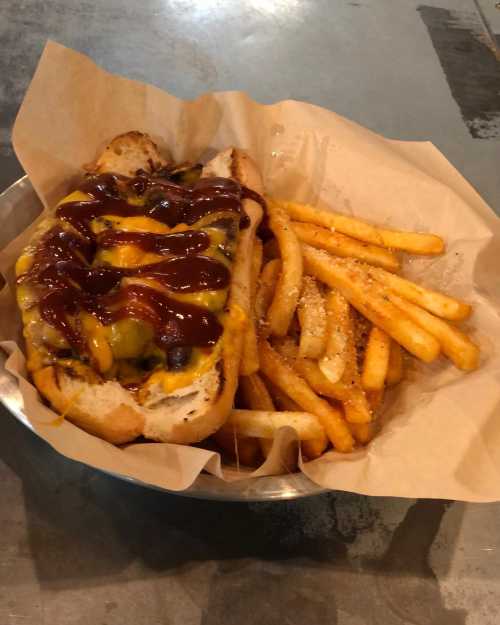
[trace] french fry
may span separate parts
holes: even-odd
[[[343,418],[342,414],[325,400],[321,399],[309,386],[279,355],[269,344],[266,340],[262,340],[258,343],[262,370],[266,377],[294,400],[304,410],[316,415],[323,426],[328,437],[338,451],[347,452],[352,450],[354,442],[349,430]]]
[[[460,369],[467,371],[471,371],[477,368],[479,364],[480,351],[477,345],[472,342],[465,334],[455,327],[445,321],[399,296],[390,292],[388,296],[391,302],[407,315],[410,319],[432,335],[440,342],[443,353]]]
[[[301,441],[301,448],[303,453],[307,458],[309,460],[313,460],[321,456],[327,447],[328,445],[328,441],[327,437],[323,434],[322,436],[314,439],[307,440]]]
[[[251,293],[252,298],[254,299],[256,294],[257,286],[258,279],[261,272],[263,260],[263,246],[262,242],[259,238],[255,238],[254,243],[252,254],[251,275],[251,283],[250,287]]]
[[[259,367],[259,362],[257,342],[255,304],[257,285],[261,270],[263,255],[263,249],[261,239],[255,239],[252,254],[250,292],[250,313],[244,336],[242,356],[240,363],[240,375],[244,376],[248,376],[258,371]]]
[[[313,224],[293,221],[292,226],[299,239],[303,242],[317,248],[323,249],[332,254],[343,257],[351,257],[359,259],[373,265],[384,268],[389,271],[397,271],[400,266],[399,260],[393,252],[384,248],[357,240],[350,237]]]
[[[246,466],[256,466],[260,458],[260,451],[259,444],[256,438],[243,437],[239,436],[233,428],[221,428],[212,436],[217,444],[223,451],[227,455],[236,461],[237,465],[242,464]]]
[[[439,236],[431,234],[397,231],[380,228],[369,224],[361,220],[311,206],[294,202],[280,201],[278,203],[289,215],[293,220],[310,223],[332,229],[362,241],[376,245],[397,249],[416,254],[430,255],[441,254],[444,250],[444,242]]]
[[[300,406],[273,383],[266,379],[266,384],[273,398],[274,402],[279,409],[284,411],[299,412],[301,411]],[[324,452],[328,445],[328,440],[324,432],[319,438],[303,441],[301,441],[301,448],[306,457],[311,460],[320,456]]]
[[[304,276],[303,280],[301,296],[298,304],[297,313],[300,325],[300,336],[298,356],[302,358],[310,358],[317,359],[321,357],[325,351],[327,339],[327,316],[324,297],[320,291],[315,280],[309,276]]]
[[[383,401],[385,392],[385,387],[377,390],[370,390],[366,392],[366,396],[369,404],[372,410],[372,411],[376,411],[381,405]]]
[[[256,373],[249,376],[241,376],[239,380],[239,389],[243,403],[248,409],[262,411],[275,411],[275,407],[270,394],[266,386],[259,375]],[[259,442],[263,456],[267,458],[273,443],[267,439],[259,439]]]
[[[452,320],[461,320],[466,318],[470,315],[471,307],[469,304],[446,295],[423,287],[411,281],[378,268],[365,266],[370,277],[389,287],[392,291],[411,302],[442,318]]]
[[[256,467],[261,462],[260,451],[260,446],[257,440],[253,438],[242,438],[236,438],[236,450],[238,462],[244,465]]]
[[[348,423],[367,423],[373,420],[373,414],[365,392],[361,385],[359,383],[352,386],[351,392],[349,394],[342,402],[345,418]]]
[[[342,401],[346,421],[354,423],[365,423],[372,420],[373,415],[361,384],[361,379],[358,369],[351,314],[348,319],[349,324],[346,328],[345,369],[342,378],[337,383],[332,383],[324,375],[317,363],[305,359],[296,361],[295,368],[306,380],[317,393]]]
[[[291,226],[290,220],[286,212],[271,200],[268,204],[269,226],[278,241],[282,262],[282,270],[276,286],[273,298],[267,313],[267,320],[270,334],[277,336],[285,336],[287,332],[296,309],[302,283],[303,265],[300,243]]]
[[[257,344],[257,337],[255,324],[253,319],[248,319],[248,323],[245,332],[243,342],[243,350],[240,365],[240,375],[247,376],[257,372],[259,369],[259,364]]]
[[[260,449],[266,457],[277,429],[283,425],[304,426],[301,414],[314,415],[319,431],[298,435],[305,460],[319,458],[331,441],[336,451],[349,452],[358,444],[364,445],[371,441],[381,427],[374,414],[382,405],[386,387],[396,384],[403,378],[403,348],[425,362],[431,362],[442,352],[459,368],[469,372],[479,365],[479,349],[465,334],[448,322],[465,319],[472,311],[468,304],[439,292],[425,288],[393,273],[399,269],[399,261],[389,247],[424,254],[442,253],[444,245],[438,236],[378,228],[362,221],[295,203],[270,200],[268,206],[271,229],[276,238],[266,245],[267,262],[259,275],[254,269],[253,279],[259,286],[253,291],[256,318],[259,322],[258,356],[261,374],[240,377],[240,395],[247,410],[233,410],[238,427],[230,420],[221,430],[227,435],[232,429],[233,443],[243,441],[245,461],[255,463]],[[286,292],[285,285],[297,287],[296,259],[299,258],[300,298],[297,303],[297,289]],[[362,373],[358,368],[357,346],[364,348]],[[317,280],[331,289],[325,298]]]
[[[349,423],[349,427],[353,435],[357,442],[364,445],[368,444],[376,435],[380,429],[380,425],[378,421],[373,421],[368,423]]]
[[[306,412],[265,411],[243,410],[233,410],[230,414],[226,422],[221,429],[225,432],[231,432],[235,429],[237,437],[252,438],[258,438],[273,439],[280,428],[287,426],[292,427],[297,433],[299,440],[312,440],[320,438],[324,435],[323,428],[317,416]]]
[[[315,392],[321,395],[342,401],[348,398],[349,390],[345,384],[341,381],[333,383],[323,374],[316,361],[309,359],[297,359],[294,365],[295,370],[302,376]]]
[[[281,270],[281,261],[278,259],[274,259],[269,261],[265,264],[261,274],[257,290],[255,302],[255,313],[258,324],[264,320],[273,297]]]
[[[391,341],[391,346],[389,359],[389,363],[386,380],[386,385],[391,386],[398,384],[401,380],[403,376],[403,355],[401,346],[396,341]]]
[[[321,395],[341,401],[343,405],[346,421],[351,422],[368,422],[372,420],[372,415],[364,392],[359,383],[359,375],[355,378],[350,372],[340,381],[336,383],[331,383],[324,375],[319,368],[318,364],[314,361],[306,359],[298,359],[295,364],[295,368],[299,374],[303,377],[315,392]]]
[[[380,423],[374,416],[376,411],[381,405],[383,401],[385,391],[384,387],[378,390],[371,390],[366,392],[365,399],[368,403],[372,417],[371,422],[349,422],[349,426],[356,441],[364,445],[368,444],[376,435],[380,430]],[[399,345],[393,341],[391,341],[391,345]]]
[[[350,423],[365,423],[370,422],[373,418],[373,414],[361,383],[361,378],[358,367],[356,347],[354,337],[354,332],[353,330],[348,333],[348,338],[346,350],[346,364],[343,377],[341,381],[349,390],[347,398],[342,401],[346,420]],[[350,313],[349,319],[352,325],[352,316]]]
[[[244,405],[251,410],[269,411],[271,412],[275,410],[274,404],[268,389],[259,374],[251,374],[253,375],[240,377],[239,384],[239,388]]]
[[[283,391],[274,384],[269,380],[265,378],[265,383],[271,395],[273,401],[276,407],[280,410],[284,411],[297,412],[301,412],[301,407]]]
[[[350,316],[349,304],[345,298],[338,290],[334,288],[329,293],[326,299],[327,323],[327,337],[324,356],[319,361],[319,367],[328,380],[333,383],[338,382],[342,377],[345,369],[346,361],[346,352],[349,335],[352,334],[352,328]]]
[[[272,347],[286,362],[292,366],[298,356],[299,347],[292,337],[287,336],[280,338],[276,338],[272,340]]]
[[[352,261],[348,259],[336,259],[322,250],[318,250],[303,243],[303,250],[306,272],[320,280],[332,288],[337,288],[351,304],[355,308],[375,325],[382,329],[411,353],[426,362],[431,362],[436,359],[440,352],[440,344],[434,336],[418,325],[389,300],[387,293],[388,289],[379,283],[369,278],[356,261]]]
[[[365,352],[361,379],[364,390],[377,391],[383,389],[387,375],[391,345],[391,339],[386,332],[375,326],[370,331]]]

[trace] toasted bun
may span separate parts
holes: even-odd
[[[32,371],[33,380],[39,391],[61,415],[87,431],[115,444],[130,442],[142,435],[151,440],[184,444],[199,442],[214,433],[225,421],[231,409],[237,385],[242,346],[244,325],[250,309],[250,296],[249,292],[251,251],[257,227],[262,217],[262,209],[255,201],[244,199],[243,205],[250,219],[250,226],[240,231],[233,267],[228,302],[228,314],[220,358],[209,371],[199,377],[190,385],[166,395],[161,388],[151,389],[147,402],[139,404],[131,393],[115,381],[104,381],[90,366],[74,360],[68,360]],[[132,132],[114,139],[97,161],[94,171],[120,173],[130,176],[138,169],[148,170],[150,159],[155,163],[163,162],[155,145],[147,136]],[[205,166],[202,176],[232,177],[258,193],[263,193],[261,177],[253,161],[240,150],[229,148],[219,154]],[[29,354],[36,350],[27,338]]]
[[[166,165],[168,161],[161,154],[157,146],[148,135],[135,131],[130,131],[114,138],[99,157],[95,163],[87,165],[85,168],[97,174],[105,173],[109,172],[126,176],[131,178],[140,168],[150,174],[153,170]]]

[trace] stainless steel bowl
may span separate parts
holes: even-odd
[[[185,496],[203,499],[235,501],[266,501],[292,499],[321,493],[325,490],[300,473],[281,476],[263,477],[227,483],[209,474],[201,474],[189,489],[181,492],[169,491]],[[26,175],[0,194],[0,222],[2,226],[0,233],[0,249],[4,248],[7,244],[27,227],[41,212],[41,203]],[[29,420],[23,412],[21,396],[15,378],[4,369],[5,355],[0,351],[0,401],[22,424],[33,431]],[[157,488],[150,485],[119,474],[111,474],[115,477],[149,488]]]

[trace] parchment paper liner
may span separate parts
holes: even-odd
[[[468,328],[482,347],[483,365],[478,371],[465,375],[443,359],[431,365],[413,364],[406,379],[387,399],[382,432],[367,448],[345,456],[332,451],[300,468],[315,482],[325,487],[367,494],[485,501],[500,500],[500,355],[495,341],[500,337],[498,263],[500,234],[499,221],[487,205],[432,144],[389,141],[329,111],[306,103],[287,101],[267,106],[256,103],[242,92],[207,93],[194,101],[182,101],[152,86],[109,74],[83,55],[49,41],[22,105],[12,134],[15,151],[45,206],[57,203],[80,174],[82,164],[90,162],[112,137],[132,129],[149,133],[179,161],[197,159],[231,144],[248,150],[261,169],[268,194],[305,201],[396,228],[437,232],[447,240],[447,252],[443,257],[407,261],[405,274],[466,299],[475,306]],[[37,433],[62,454],[95,467],[135,478],[153,485],[174,490],[186,489],[203,469],[227,480],[249,475],[222,468],[217,452],[170,444],[132,444],[120,449],[88,434],[66,421],[55,427],[55,413],[41,403],[33,386],[27,380],[20,345],[21,325],[13,294],[13,264],[30,236],[31,226],[0,254],[0,269],[8,283],[0,295],[1,344],[10,354],[6,368],[18,378],[25,411]],[[282,473],[281,451],[296,438],[292,429],[282,429],[269,459],[252,476]]]

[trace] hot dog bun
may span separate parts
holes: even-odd
[[[162,384],[149,381],[135,394],[115,380],[105,378],[92,365],[73,358],[62,358],[46,367],[40,355],[33,324],[27,323],[26,308],[20,301],[24,322],[29,367],[34,382],[39,391],[57,412],[83,429],[112,443],[120,444],[132,441],[141,435],[150,440],[186,444],[198,442],[213,434],[225,421],[232,407],[241,355],[243,331],[249,311],[249,291],[251,251],[256,230],[262,216],[262,207],[253,199],[242,199],[242,205],[249,218],[249,226],[239,231],[231,272],[231,279],[225,311],[224,331],[210,365],[186,385],[166,393]],[[97,160],[93,168],[98,174],[109,173],[131,176],[138,170],[150,171],[167,163],[149,137],[137,132],[131,132],[114,139]],[[219,154],[203,167],[202,177],[232,178],[259,195],[263,192],[261,176],[252,160],[241,150],[230,148]]]

